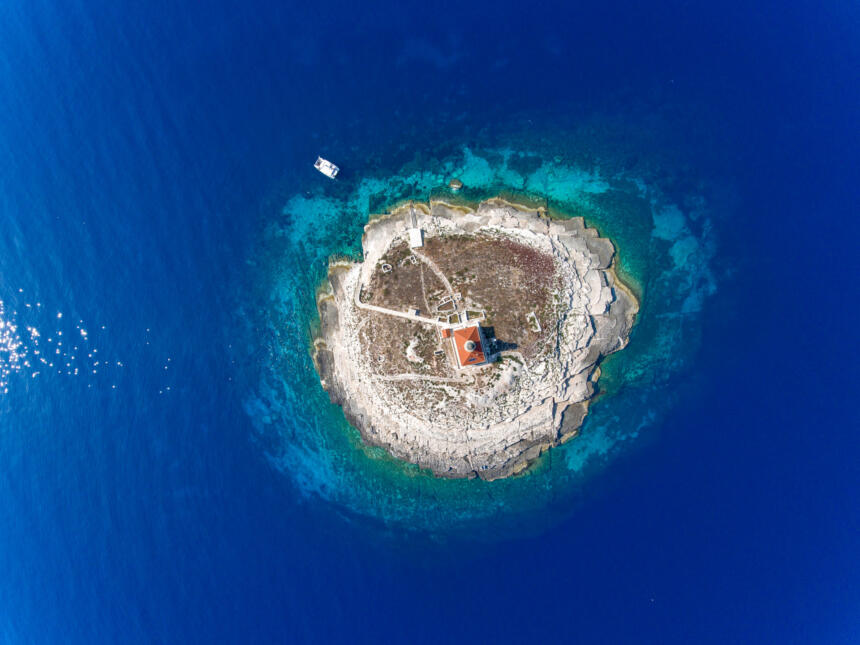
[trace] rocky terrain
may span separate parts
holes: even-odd
[[[575,436],[587,412],[603,357],[625,347],[639,304],[613,271],[615,250],[611,242],[586,226],[582,218],[558,219],[499,200],[488,200],[471,209],[438,202],[407,205],[367,223],[363,239],[364,262],[331,262],[326,287],[317,300],[321,324],[314,357],[323,386],[368,443],[384,447],[394,456],[428,468],[439,476],[496,479],[521,472],[544,451]],[[445,327],[476,323],[481,327],[488,363],[458,370],[453,344],[441,334]],[[410,245],[410,229],[422,231],[421,246]]]

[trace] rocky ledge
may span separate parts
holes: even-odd
[[[614,271],[615,246],[580,218],[552,219],[543,213],[494,198],[469,209],[439,201],[406,204],[391,214],[375,217],[365,226],[362,263],[332,260],[327,283],[316,299],[321,323],[313,357],[323,386],[368,443],[383,447],[397,457],[430,469],[439,476],[496,479],[521,472],[544,451],[575,436],[583,422],[599,376],[601,358],[626,346],[639,304]]]

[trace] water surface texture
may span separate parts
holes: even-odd
[[[857,643],[860,602],[856,302],[860,39],[857,3],[458,3],[296,3],[255,0],[192,3],[85,0],[9,0],[0,11],[0,643],[449,642]],[[604,362],[599,395],[578,438],[548,453],[528,475],[498,482],[442,481],[365,446],[320,388],[310,357],[316,294],[331,255],[356,256],[366,218],[405,199],[428,199],[454,175],[466,182],[468,199],[503,193],[543,201],[558,216],[580,215],[617,243],[622,271],[641,297],[641,314],[628,347]],[[342,166],[338,181],[330,181],[311,166],[318,153]]]

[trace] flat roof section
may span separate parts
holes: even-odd
[[[458,361],[461,368],[482,364],[486,362],[479,326],[476,324],[453,331],[453,339],[457,354]]]
[[[409,238],[409,244],[410,248],[417,248],[423,246],[423,230],[419,228],[411,228],[408,230]]]

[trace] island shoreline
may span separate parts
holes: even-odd
[[[449,203],[444,199],[432,198],[427,202],[403,201],[388,213],[371,217],[365,227],[362,239],[364,260],[360,262],[333,257],[323,285],[317,292],[316,302],[319,319],[318,336],[313,339],[313,359],[322,385],[328,392],[332,402],[342,407],[347,421],[357,430],[366,444],[383,448],[395,457],[428,469],[438,476],[451,478],[478,477],[489,480],[521,474],[551,447],[562,444],[577,436],[588,411],[600,373],[599,363],[603,357],[626,346],[639,308],[639,303],[633,291],[616,273],[617,257],[614,244],[586,225],[583,217],[561,218],[550,214],[546,208],[531,208],[500,197],[480,201],[473,207]],[[354,306],[347,291],[358,276],[349,272],[368,272],[367,261],[381,255],[376,237],[384,227],[395,231],[410,216],[414,222],[416,211],[424,218],[440,216],[452,219],[508,218],[503,221],[534,236],[533,229],[548,237],[553,229],[557,235],[579,235],[575,242],[588,251],[597,248],[602,261],[609,259],[599,270],[612,293],[605,317],[617,317],[611,328],[619,330],[617,340],[596,351],[593,359],[583,364],[586,374],[577,381],[578,394],[559,399],[543,400],[540,405],[549,405],[540,423],[551,425],[538,432],[527,432],[522,436],[511,435],[511,443],[500,442],[501,459],[487,447],[487,454],[465,454],[465,464],[458,461],[458,453],[446,445],[444,457],[433,452],[441,441],[430,434],[425,442],[418,433],[418,441],[403,439],[404,432],[385,428],[386,413],[359,402],[363,398],[355,393],[365,386],[360,376],[353,382],[352,366],[347,366],[341,326],[349,308]],[[617,314],[613,314],[611,302],[620,303]],[[474,437],[481,433],[472,430]]]

